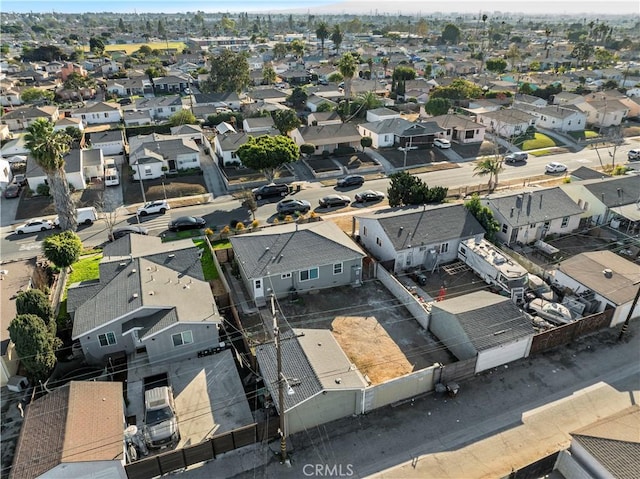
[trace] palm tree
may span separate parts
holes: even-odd
[[[390,61],[388,57],[383,57],[381,61],[384,71],[384,75],[386,79],[387,76],[387,69]]]
[[[373,68],[373,58],[369,57],[366,62],[367,62],[369,70],[369,79],[373,79],[372,66]]]
[[[318,25],[316,31],[316,35],[319,40],[320,40],[321,44],[321,48],[322,56],[324,56],[324,48],[325,40],[330,37],[328,36],[330,35],[329,28],[327,23],[323,21],[321,21]]]
[[[358,116],[362,117],[366,116],[366,112],[383,106],[383,102],[381,98],[377,96],[374,92],[370,91],[359,93],[353,103],[358,105]]]
[[[343,54],[338,63],[338,69],[343,77],[344,83],[344,88],[345,98],[347,102],[347,106],[351,95],[351,82],[358,68],[358,63],[355,57],[349,52]],[[349,111],[348,107],[347,109],[347,113]]]
[[[343,35],[341,32],[339,25],[335,25],[333,32],[331,35],[331,39],[334,44],[336,52],[337,54],[339,51],[340,47],[343,40]]]
[[[492,158],[487,158],[479,161],[474,169],[474,176],[484,176],[489,175],[488,187],[490,192],[494,190],[498,183],[498,174],[503,171],[502,161],[497,155]]]
[[[49,120],[41,118],[36,120],[28,127],[25,137],[25,145],[38,165],[46,173],[51,195],[53,196],[55,209],[59,217],[61,229],[75,231],[77,227],[74,204],[71,198],[69,187],[64,168],[65,164],[64,157],[69,151],[72,140],[70,136],[62,131],[54,131],[54,125]]]

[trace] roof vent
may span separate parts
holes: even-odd
[[[135,268],[131,270],[131,274],[135,274],[137,271]]]
[[[341,384],[342,379],[339,377],[335,379],[335,383],[337,384]]]
[[[132,297],[135,299],[136,297],[137,299],[139,295],[137,294],[139,293],[133,293]]]
[[[149,295],[152,296],[156,293],[153,291],[149,291]]]
[[[174,258],[175,256],[176,255],[172,253],[168,255],[168,258]]]
[[[610,269],[604,269],[602,272],[606,279],[607,278],[611,278],[613,275],[613,271]]]
[[[127,264],[128,263],[122,262],[120,264],[119,262],[119,267],[125,267]]]

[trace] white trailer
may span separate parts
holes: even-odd
[[[478,241],[473,238],[460,242],[458,249],[458,258],[474,270],[487,284],[494,285],[509,293],[515,302],[524,302],[524,292],[528,285],[528,273],[526,269],[511,259],[489,242],[483,239]]]

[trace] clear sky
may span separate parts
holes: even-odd
[[[291,11],[295,13],[372,13],[402,13],[427,15],[434,12],[448,13],[453,12],[468,13],[502,11],[502,12],[548,14],[577,14],[584,13],[610,15],[636,15],[640,20],[640,3],[636,0],[560,0],[556,1],[514,0],[461,0],[454,2],[444,2],[440,0],[404,0],[400,2],[372,0],[244,0],[225,2],[210,0],[191,0],[183,2],[170,0],[1,0],[0,10],[4,12],[55,12],[66,13],[99,12],[132,13],[136,12],[173,13],[192,11],[218,12],[223,11],[236,12],[240,11],[255,12]]]

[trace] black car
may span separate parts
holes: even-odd
[[[4,192],[4,197],[8,199],[11,198],[18,198],[20,195],[21,190],[21,186],[18,184],[12,183],[7,186]]]
[[[178,231],[204,228],[206,225],[206,221],[202,217],[188,216],[182,216],[184,217],[179,217],[173,220],[169,223],[168,228],[171,231]]]
[[[277,196],[282,197],[286,196],[289,192],[289,186],[285,184],[280,184],[270,183],[272,184],[263,185],[259,187],[252,190],[252,192],[256,200],[260,200],[264,198]]]
[[[333,207],[338,206],[342,207],[350,204],[351,200],[348,196],[335,194],[331,194],[324,197],[319,200],[319,206],[325,208]]]
[[[360,175],[349,175],[337,180],[337,187],[359,186],[363,185],[365,181],[364,177]]]
[[[311,208],[311,206],[309,202],[305,200],[290,199],[286,199],[281,201],[277,204],[277,212],[281,215],[285,215],[297,213],[301,213],[303,214],[309,212]]]
[[[525,152],[517,152],[507,155],[504,159],[505,163],[509,164],[513,164],[521,162],[523,163],[527,161],[529,155]]]
[[[116,229],[113,230],[109,235],[109,241],[114,241],[130,234],[134,234],[147,235],[148,233],[148,229],[140,226],[136,226],[132,225],[133,226],[128,226]]]
[[[384,193],[378,191],[368,190],[360,192],[355,195],[355,202],[362,203],[372,201],[379,201],[384,199],[385,197]]]

